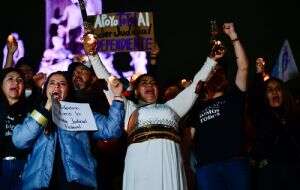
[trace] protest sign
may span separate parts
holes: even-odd
[[[92,24],[93,28],[92,29],[98,40],[97,45],[98,51],[103,52],[118,52],[141,51],[150,51],[152,46],[155,42],[154,38],[154,34],[153,15],[151,12],[125,12],[121,13],[113,13],[103,14],[92,16],[88,16],[88,22]]]
[[[76,103],[61,101],[59,102],[54,100],[53,102],[52,109],[52,118],[54,123],[59,127],[65,130],[70,131],[93,131],[97,130],[97,126],[96,125],[95,120],[90,107],[89,104],[85,103]]]

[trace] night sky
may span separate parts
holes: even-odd
[[[299,69],[300,61],[300,30],[298,25],[299,11],[295,1],[288,0],[272,2],[253,0],[241,1],[233,0],[222,1],[216,0],[207,2],[186,0],[182,1],[132,0],[106,0],[103,2],[104,12],[115,11],[124,11],[147,10],[154,11],[155,17],[155,26],[156,38],[160,46],[161,50],[159,62],[158,73],[162,80],[176,78],[176,76],[191,77],[203,62],[206,56],[209,33],[209,19],[215,18],[220,25],[225,21],[234,21],[240,38],[244,45],[251,63],[254,64],[256,56],[265,56],[271,64],[275,62],[284,39],[288,39],[290,43],[296,61]],[[35,5],[29,6],[27,1],[8,1],[9,8],[2,6],[1,17],[1,32],[0,38],[1,56],[6,37],[11,31],[19,31],[24,41],[28,53],[36,64],[40,60],[44,47],[44,0],[30,0]],[[166,1],[173,4],[165,5]],[[199,3],[204,3],[201,5],[196,5]],[[7,13],[8,9],[12,13]]]

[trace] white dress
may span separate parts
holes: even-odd
[[[125,168],[123,178],[123,190],[142,190],[146,189],[157,190],[183,190],[187,189],[182,159],[181,160],[180,145],[174,141],[167,139],[150,139],[143,142],[130,144],[127,151],[125,162]],[[147,106],[143,107],[138,110],[138,118],[137,127],[139,128],[151,124],[161,124],[178,129],[178,125],[179,117],[171,108],[164,104],[152,104]]]
[[[186,179],[179,144],[172,140],[166,139],[158,138],[156,139],[150,139],[142,142],[130,144],[128,147],[125,160],[125,168],[123,178],[123,190],[186,190],[187,188]],[[216,64],[212,59],[208,58],[200,70],[195,76],[191,85],[178,94],[174,99],[170,100],[164,104],[153,104],[139,108],[138,113],[137,128],[152,124],[161,124],[178,130],[178,120],[191,108],[197,97],[195,93],[196,86],[199,80],[205,81],[209,74]],[[104,78],[108,81],[109,74],[101,62],[98,56],[88,56],[91,62],[98,78]],[[125,99],[125,126],[127,129],[128,122],[131,115],[137,108],[138,106],[131,101]]]

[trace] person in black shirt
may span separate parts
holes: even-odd
[[[1,83],[0,98],[0,160],[0,181],[1,189],[7,190],[14,189],[20,189],[20,176],[24,166],[27,155],[27,151],[17,149],[12,142],[12,132],[15,127],[18,123],[22,122],[25,117],[30,109],[30,105],[26,104],[26,101],[24,95],[24,91],[25,87],[24,83],[24,79],[21,74],[17,69],[13,68],[6,68],[1,71],[0,78]]]
[[[109,108],[109,103],[104,93],[104,90],[107,90],[107,85],[105,81],[106,80],[97,79],[91,65],[87,62],[74,62],[69,65],[68,70],[69,74],[71,75],[73,87],[74,87],[74,92],[73,97],[74,95],[75,102],[84,103],[89,103],[93,111],[99,112],[106,115]]]
[[[188,123],[187,129],[195,143],[194,147],[194,151],[197,163],[196,167],[197,183],[199,189],[204,190],[247,190],[250,188],[249,171],[249,166],[243,150],[244,141],[242,129],[243,124],[243,115],[245,103],[245,95],[248,70],[248,60],[241,43],[238,38],[233,23],[224,23],[223,28],[224,33],[229,37],[233,45],[237,63],[237,71],[235,79],[235,84],[230,85],[225,75],[224,69],[220,66],[216,67],[215,71],[205,83],[199,83],[196,91],[199,93],[199,98],[190,112],[191,116]]]

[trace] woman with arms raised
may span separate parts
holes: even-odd
[[[184,90],[173,99],[168,101],[164,104],[157,103],[158,97],[158,87],[157,82],[153,76],[149,74],[143,74],[136,79],[134,87],[137,103],[124,98],[125,108],[125,124],[129,137],[129,145],[127,151],[125,163],[125,168],[123,178],[123,190],[138,190],[142,189],[169,190],[182,190],[187,189],[186,182],[180,150],[180,138],[178,132],[178,120],[190,109],[198,95],[195,92],[196,86],[199,80],[205,81],[210,72],[217,64],[216,60],[224,55],[213,53],[207,59],[199,72],[195,76],[192,84]],[[96,43],[91,39],[91,35],[86,35],[84,39],[84,46],[96,74],[100,78],[109,79],[110,75],[107,71],[96,53]]]

